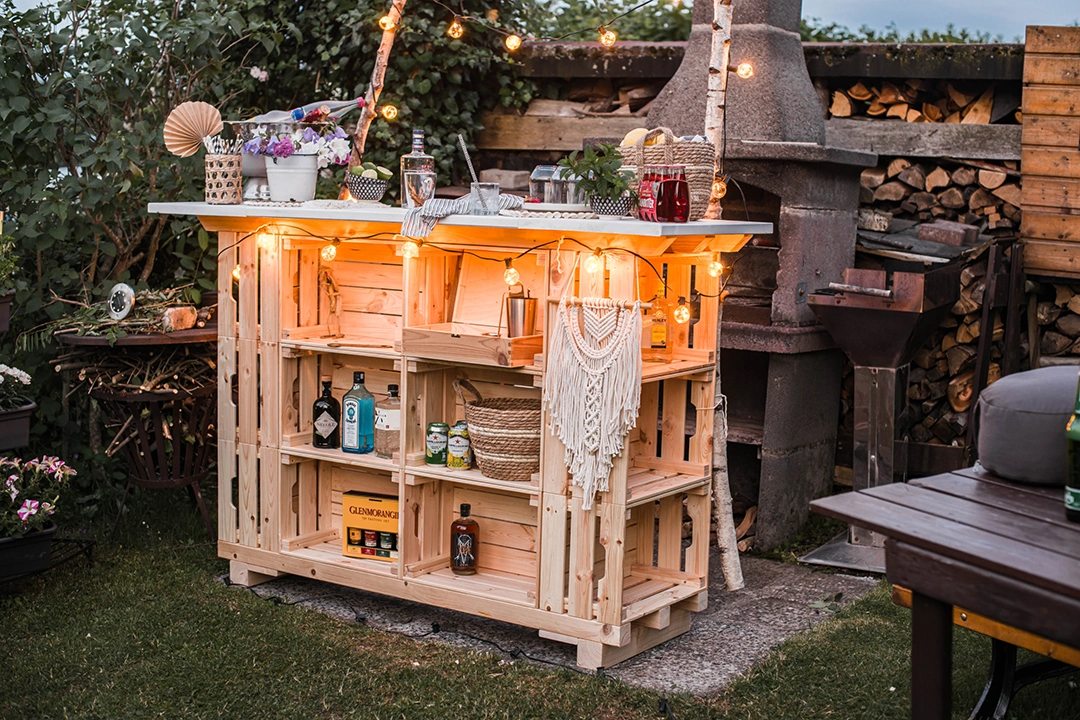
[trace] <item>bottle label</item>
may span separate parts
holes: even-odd
[[[314,430],[322,438],[329,438],[338,426],[338,422],[325,410],[314,422]]]
[[[438,432],[427,434],[427,449],[432,454],[437,454],[442,453],[447,449],[448,441],[447,435]]]
[[[375,415],[374,426],[376,430],[389,431],[400,431],[400,409],[376,408],[375,410]]]
[[[359,447],[359,421],[358,400],[354,397],[346,397],[343,401],[343,413],[342,436],[341,443],[343,448],[351,448],[355,449]]]
[[[1067,510],[1080,511],[1080,487],[1073,487],[1065,486],[1065,505]]]
[[[476,538],[474,533],[461,533],[453,532],[451,540],[451,567],[471,569],[476,567]]]

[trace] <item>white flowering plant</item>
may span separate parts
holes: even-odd
[[[30,532],[43,529],[50,523],[62,491],[76,471],[57,457],[45,456],[26,461],[15,458],[0,457],[0,537],[18,538]]]
[[[243,145],[244,152],[255,155],[266,155],[276,162],[276,158],[286,158],[295,154],[302,155],[318,155],[318,168],[325,168],[332,164],[337,165],[348,165],[351,153],[351,143],[345,131],[334,123],[320,123],[316,125],[299,126],[291,133],[270,133],[267,128],[260,126],[252,131],[253,138]]]
[[[24,393],[31,382],[31,376],[20,369],[0,364],[0,411],[15,409],[29,404],[30,400]]]

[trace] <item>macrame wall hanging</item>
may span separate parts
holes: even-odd
[[[543,400],[551,415],[551,429],[565,445],[565,459],[574,484],[583,488],[582,509],[591,509],[596,491],[606,491],[613,461],[622,451],[625,438],[636,423],[640,401],[642,366],[640,339],[642,328],[640,304],[602,298],[563,298],[560,302],[549,348],[548,368],[545,374]]]

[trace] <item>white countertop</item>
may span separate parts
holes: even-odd
[[[725,220],[702,220],[685,223],[656,223],[627,218],[623,219],[571,219],[498,216],[453,215],[439,221],[439,225],[490,228],[599,233],[651,237],[703,236],[768,234],[773,232],[772,223]],[[212,217],[355,221],[360,222],[401,224],[405,215],[405,209],[372,203],[358,203],[354,207],[345,209],[298,205],[261,205],[255,204],[221,205],[198,202],[169,202],[165,203],[150,203],[147,210],[152,213]]]

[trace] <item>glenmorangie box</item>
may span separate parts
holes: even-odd
[[[398,499],[394,497],[368,494],[355,491],[343,492],[342,522],[343,554],[347,556],[391,562],[398,560],[398,516],[399,508]]]

